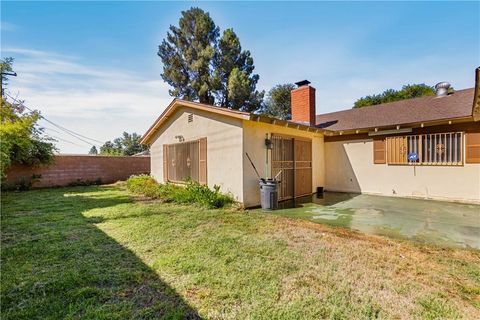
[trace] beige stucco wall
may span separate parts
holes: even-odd
[[[460,167],[434,166],[405,166],[381,164],[373,164],[373,142],[370,138],[366,140],[357,140],[325,143],[326,189],[331,191],[352,192],[359,192],[393,196],[415,197],[474,202],[480,202],[480,164],[466,164]]]
[[[274,133],[295,136],[304,137],[312,139],[312,192],[315,192],[317,186],[324,186],[325,180],[325,172],[324,149],[323,134],[304,131],[261,122],[249,121],[244,121],[243,124],[244,131],[243,136],[243,166],[244,170],[243,181],[243,197],[245,207],[256,206],[260,204],[260,196],[259,191],[258,178],[244,153],[249,154],[262,177],[265,176],[265,163],[266,157],[264,141],[267,133],[270,134]],[[269,152],[269,161],[271,160],[271,156]],[[269,170],[271,167],[271,163],[269,163]]]
[[[243,135],[242,132],[242,120],[199,110],[190,108],[182,107],[177,110],[167,121],[156,135],[150,149],[151,153],[151,174],[159,181],[163,181],[163,145],[179,142],[174,136],[182,135],[186,141],[207,137],[207,178],[209,187],[213,187],[215,184],[220,186],[222,192],[231,192],[237,201],[243,202],[243,180],[242,173],[243,169],[242,152]],[[193,122],[188,123],[188,114],[194,114]]]

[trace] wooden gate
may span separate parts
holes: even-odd
[[[282,170],[278,178],[281,182],[279,186],[279,200],[284,200],[294,198],[294,146],[293,139],[276,135],[272,135],[272,141],[273,145],[272,154],[272,177],[275,177]]]
[[[312,144],[310,140],[302,140],[294,138],[294,172],[295,178],[294,193],[295,197],[298,197],[312,194]]]
[[[312,151],[311,140],[304,139],[300,138],[277,135],[272,135],[273,148],[272,151],[272,178],[281,172],[278,178],[281,182],[279,186],[279,200],[285,200],[311,194],[312,192]]]

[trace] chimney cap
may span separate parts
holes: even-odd
[[[307,85],[309,85],[311,82],[307,80],[304,80],[294,83],[299,87]]]

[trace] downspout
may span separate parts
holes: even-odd
[[[266,156],[266,167],[265,178],[268,179],[268,148],[265,144]],[[266,141],[268,138],[268,133],[266,133]]]

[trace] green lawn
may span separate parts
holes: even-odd
[[[480,250],[444,249],[365,235],[338,228],[256,212],[228,210],[212,210],[154,202],[131,198],[122,186],[77,187],[2,194],[1,239],[1,319],[68,318],[113,319],[142,318],[281,319],[366,319],[370,318],[393,319],[406,318],[439,319],[459,318],[480,319]]]

